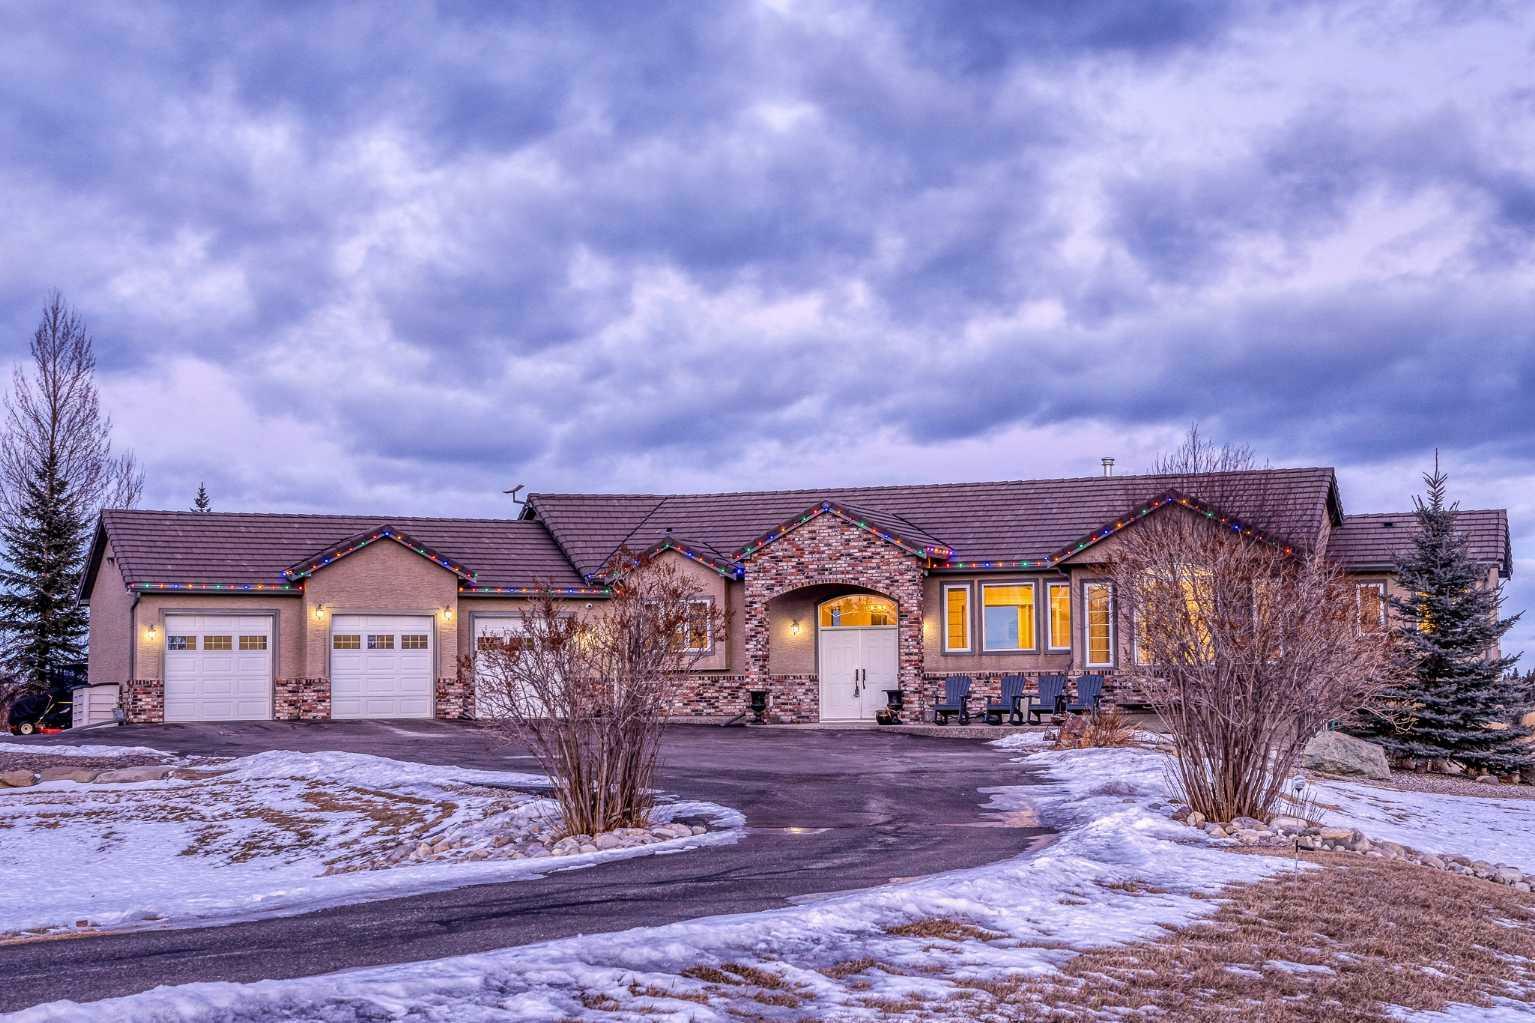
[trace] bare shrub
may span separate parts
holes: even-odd
[[[646,826],[653,806],[652,782],[675,677],[692,669],[724,632],[722,615],[677,568],[660,561],[637,567],[624,561],[632,569],[615,584],[612,597],[588,611],[584,604],[558,597],[552,588],[531,602],[513,630],[482,638],[460,669],[476,680],[476,715],[489,720],[508,738],[527,745],[551,781],[567,834],[593,835],[616,828]]]
[[[1403,667],[1386,633],[1361,630],[1351,585],[1318,545],[1304,546],[1294,534],[1300,522],[1266,473],[1255,471],[1246,449],[1212,448],[1194,431],[1181,450],[1163,462],[1159,471],[1174,473],[1172,489],[1192,499],[1165,508],[1120,533],[1110,566],[1119,597],[1132,620],[1135,681],[1173,735],[1176,753],[1173,775],[1183,800],[1209,818],[1268,817],[1307,740],[1327,723],[1370,705],[1402,675]]]
[[[1128,716],[1116,706],[1094,711],[1086,715],[1069,717],[1058,730],[1055,748],[1060,749],[1125,747],[1133,744],[1135,731]]]

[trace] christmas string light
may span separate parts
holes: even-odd
[[[946,561],[955,553],[951,547],[940,544],[914,544],[888,529],[870,525],[865,516],[838,502],[825,500],[797,516],[786,521],[742,547],[733,555],[737,561],[743,560],[789,532],[823,514],[832,514],[915,556]]]
[[[1106,525],[1065,547],[1050,556],[1049,564],[1055,564],[1084,550],[1143,519],[1154,511],[1173,503],[1199,513],[1222,526],[1228,526],[1238,534],[1252,537],[1270,545],[1281,548],[1286,555],[1292,554],[1294,549],[1229,515],[1222,513],[1205,502],[1175,490],[1170,490],[1114,522]]]
[[[577,586],[492,586],[476,584],[460,584],[459,593],[470,595],[492,594],[497,595],[541,595],[547,593],[571,596],[611,596],[613,590],[609,587]]]
[[[381,539],[391,539],[408,549],[471,582],[476,578],[477,573],[460,563],[446,557],[416,540],[408,534],[391,526],[383,526],[373,531],[344,540],[311,559],[284,570],[283,575],[291,580],[304,578],[344,557],[362,549]]]
[[[169,591],[208,592],[301,592],[303,587],[286,583],[259,582],[255,583],[172,582],[142,582],[129,585],[131,589],[146,592]]]

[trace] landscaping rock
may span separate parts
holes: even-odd
[[[1198,828],[1202,827],[1206,821],[1205,815],[1196,811],[1191,810],[1186,814],[1185,822],[1188,826]]]
[[[82,768],[62,766],[46,768],[39,773],[39,782],[64,781],[70,781],[80,783],[89,783],[95,780],[98,775],[98,771]]]
[[[102,772],[95,779],[98,784],[136,783],[163,780],[173,768],[161,766],[143,766],[115,769]]]
[[[1266,828],[1264,822],[1248,816],[1239,816],[1232,819],[1230,823],[1232,830],[1240,830],[1247,829],[1262,830]]]
[[[1224,838],[1228,837],[1229,833],[1221,824],[1211,822],[1205,825],[1203,829],[1208,835],[1217,838]]]
[[[1513,885],[1524,881],[1522,873],[1517,869],[1504,865],[1499,865],[1493,872],[1492,880],[1505,885]]]
[[[1269,825],[1271,829],[1282,834],[1298,834],[1307,830],[1308,826],[1306,821],[1297,817],[1281,815],[1272,819]]]
[[[1447,775],[1458,776],[1465,773],[1466,767],[1458,761],[1451,759],[1445,759],[1439,762],[1439,772]]]
[[[1305,768],[1329,774],[1362,776],[1376,780],[1387,780],[1390,776],[1390,769],[1384,750],[1379,746],[1337,731],[1322,731],[1312,738],[1302,750],[1301,765]]]
[[[1498,785],[1500,782],[1496,776],[1489,773],[1486,773],[1476,776],[1475,781],[1480,784]]]
[[[33,786],[36,782],[36,776],[30,770],[12,770],[0,773],[0,787],[19,788]]]
[[[598,851],[605,851],[621,847],[625,841],[623,837],[613,832],[607,832],[597,835],[593,840],[592,844]]]

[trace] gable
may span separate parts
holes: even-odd
[[[1241,518],[1194,497],[1176,490],[1170,490],[1147,501],[1141,502],[1083,536],[1052,553],[1049,558],[1051,565],[1070,564],[1088,560],[1089,551],[1097,561],[1107,556],[1117,535],[1154,515],[1174,513],[1180,511],[1202,517],[1223,530],[1257,539],[1283,549],[1286,554],[1293,553],[1293,545],[1252,526]]]
[[[304,579],[344,558],[380,541],[391,541],[399,545],[470,583],[474,582],[476,573],[458,561],[427,546],[409,534],[391,525],[383,524],[373,529],[365,531],[343,540],[283,570],[283,576],[291,581]]]

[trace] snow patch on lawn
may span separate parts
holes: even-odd
[[[171,759],[174,754],[148,747],[100,744],[46,745],[15,739],[0,737],[0,755],[10,753],[45,756],[104,758],[134,756],[146,756]]]
[[[781,978],[801,1000],[792,1017],[836,1019],[867,1017],[857,1001],[871,997],[946,996],[958,982],[1036,975],[1052,971],[1076,949],[1150,939],[1213,908],[1205,897],[1234,882],[1252,881],[1288,867],[1276,858],[1232,855],[1201,834],[1168,819],[1172,804],[1165,782],[1163,754],[1140,749],[1089,749],[1029,758],[1049,779],[1042,785],[990,788],[991,811],[1029,809],[1061,832],[1053,844],[1001,863],[827,898],[776,911],[719,917],[556,941],[480,955],[254,984],[202,983],[85,1005],[62,1002],[23,1011],[15,1023],[131,1019],[167,1023],[323,1020],[333,1023],[388,1019],[500,1021],[615,1018],[594,1006],[609,998],[637,1015],[648,1010],[673,1019],[727,1019],[724,1010],[666,996],[704,993],[708,985],[683,971],[744,961]],[[888,928],[934,918],[955,918],[996,933],[996,939],[955,942],[892,935]],[[866,956],[903,973],[859,973],[860,990],[817,971]]]
[[[322,907],[483,883],[524,879],[613,859],[736,841],[745,822],[738,812],[710,804],[677,801],[658,808],[657,823],[681,817],[710,819],[713,830],[702,836],[594,853],[531,859],[508,859],[511,849],[492,846],[498,835],[524,839],[556,820],[554,801],[540,795],[543,776],[411,763],[358,754],[273,751],[227,762],[213,776],[122,784],[44,783],[0,795],[0,934],[191,925],[311,911]],[[387,857],[448,836],[461,845],[445,859],[387,865]],[[483,847],[486,859],[470,860]]]
[[[1318,801],[1338,810],[1328,810],[1325,824],[1356,827],[1371,838],[1392,841],[1434,854],[1457,854],[1512,866],[1527,872],[1535,871],[1535,801],[1400,791],[1370,785],[1315,779],[1311,784]]]

